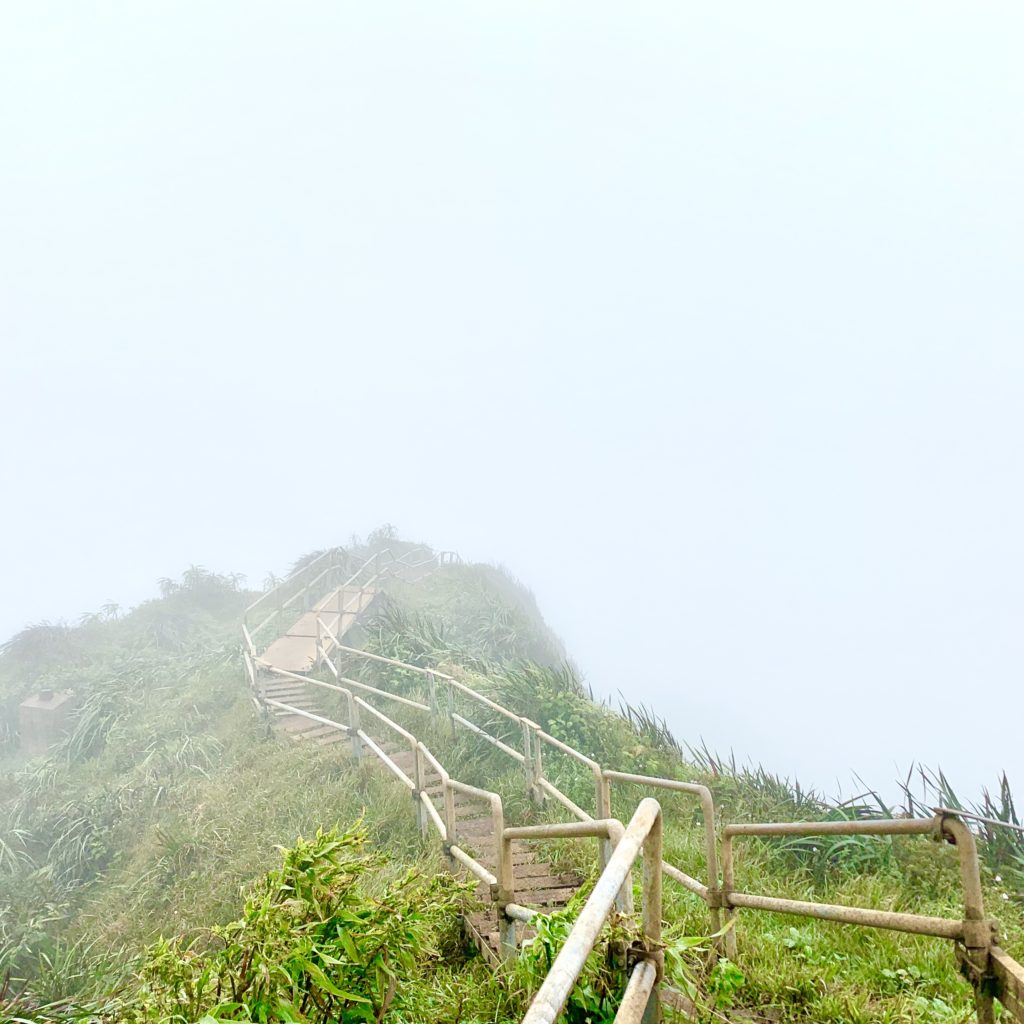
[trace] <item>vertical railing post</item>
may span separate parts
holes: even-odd
[[[616,909],[619,914],[631,917],[634,913],[633,883],[631,870],[627,875],[616,897]],[[611,799],[611,781],[602,771],[600,781],[598,803],[598,817],[602,819],[611,819],[613,815]],[[613,850],[613,844],[610,838],[599,838],[599,858],[602,872],[607,865]]]
[[[357,762],[361,759],[363,752],[363,745],[359,732],[361,728],[359,710],[350,691],[344,691],[347,699],[352,756]]]
[[[535,786],[533,740],[530,725],[526,719],[519,719],[523,737],[524,769],[528,791],[532,799],[536,802]]]
[[[531,795],[537,805],[544,805],[546,795],[541,785],[543,773],[542,742],[539,735],[540,727],[535,723],[527,721],[532,733],[532,749],[533,753]]]
[[[974,835],[963,821],[955,817],[939,815],[937,821],[939,833],[954,842],[957,848],[964,899],[964,954],[973,990],[978,1024],[993,1024],[995,1017],[990,975],[991,948],[994,941],[992,922],[985,919],[977,847]]]
[[[423,755],[418,742],[414,741],[410,744],[414,760],[414,774],[415,788],[413,795],[415,806],[417,824],[424,839],[426,839],[428,832],[428,821],[426,809],[423,804],[422,797],[425,787],[425,775]]]
[[[731,960],[735,960],[737,953],[736,922],[736,910],[729,901],[734,888],[733,844],[731,837],[726,829],[722,841],[722,882],[723,924],[726,930],[725,935],[725,954]]]
[[[662,948],[662,914],[663,813],[660,809],[644,844],[643,853],[643,934],[647,957],[656,962],[657,978],[642,1018],[642,1024],[659,1024],[661,1019],[660,1010],[659,988],[664,974],[664,952]]]
[[[428,672],[429,697],[430,711],[432,721],[436,720],[439,711],[438,704],[436,679],[433,672]]]
[[[455,709],[454,687],[449,679],[447,682],[447,712],[452,738],[456,736]]]
[[[502,958],[506,960],[513,958],[516,951],[516,922],[508,916],[505,909],[508,903],[514,902],[514,871],[511,839],[506,839],[502,804],[499,796],[494,795],[491,799],[492,822],[497,860],[497,891],[495,895],[499,934],[499,947]]]
[[[261,705],[266,709],[266,693],[265,674],[262,670],[259,660],[255,659],[253,663],[254,680],[257,697]]]
[[[717,852],[717,844],[714,803],[712,793],[705,788],[700,796],[705,833],[705,848],[709,893],[709,915],[712,934],[716,936],[713,940],[713,944],[718,954],[728,956],[727,947],[727,938],[721,935],[722,923],[722,913],[721,909],[722,891]]]
[[[594,767],[593,771],[596,798],[595,802],[597,819],[606,820],[612,817],[611,809],[610,782],[604,775],[600,767]],[[599,840],[599,870],[603,872],[609,861],[612,849],[610,839],[604,838]]]
[[[443,788],[443,815],[447,836],[448,846],[457,845],[455,801],[454,792],[450,779],[447,775],[442,778]]]

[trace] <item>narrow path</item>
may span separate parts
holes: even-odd
[[[316,665],[317,645],[323,638],[317,624],[317,613],[340,641],[373,600],[373,592],[355,587],[342,587],[322,599],[281,637],[271,643],[259,659],[263,665],[300,675],[308,672]],[[270,709],[275,729],[295,740],[327,745],[347,741],[350,733],[338,724],[331,724],[330,713],[325,709],[322,689],[295,677],[271,676],[264,685],[264,696],[307,714],[296,714],[280,708]],[[513,842],[512,853],[516,882],[515,901],[523,906],[548,912],[564,908],[584,881],[578,874],[560,872],[537,855],[535,844]],[[455,798],[455,834],[448,839],[468,851],[493,874],[497,872],[497,844],[489,804],[477,798],[458,794]],[[498,916],[486,884],[480,881],[477,892],[485,908],[465,914],[466,932],[482,954],[493,964],[500,960]],[[415,758],[410,749],[374,736],[381,748],[408,777],[415,778]],[[440,815],[444,814],[442,781],[434,766],[427,764],[423,787]],[[383,771],[383,764],[374,758],[373,763]],[[528,936],[533,931],[527,925],[523,933]]]
[[[309,672],[316,663],[318,642],[328,645],[328,637],[317,622],[321,622],[339,640],[349,631],[363,612],[372,604],[377,592],[371,589],[355,586],[341,586],[314,604],[310,611],[302,615],[286,633],[272,642],[259,658],[266,666],[296,673]]]
[[[564,908],[585,880],[576,873],[560,873],[548,862],[537,856],[536,845],[513,841],[512,846],[512,859],[515,866],[516,902],[528,908],[550,912]],[[497,848],[489,805],[476,798],[456,794],[455,803],[456,835],[448,839],[473,854],[492,874],[497,872]],[[491,907],[466,914],[465,921],[467,933],[482,954],[493,964],[500,960],[497,909]],[[440,777],[432,766],[428,766],[424,787],[439,813],[443,813],[443,790]],[[412,751],[388,743],[383,748],[404,771],[411,775],[415,770]],[[479,882],[476,894],[485,905],[492,903],[486,883]],[[523,933],[528,937],[533,932],[528,926]]]

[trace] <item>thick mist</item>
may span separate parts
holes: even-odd
[[[701,9],[670,4],[244,4],[162,6],[12,3],[0,11],[0,333],[5,347],[0,399],[5,475],[0,632],[145,598],[193,562],[259,582],[303,553],[392,521],[405,537],[505,565],[528,585],[597,694],[650,704],[678,734],[826,789],[854,791],[853,771],[884,791],[913,760],[940,766],[971,796],[1005,768],[1020,793],[1024,585],[1022,218],[1024,68],[1019,58],[1024,16],[1016,5],[739,4]]]

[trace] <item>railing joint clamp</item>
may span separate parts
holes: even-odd
[[[962,921],[963,935],[963,944],[967,951],[987,950],[995,943],[997,935],[997,924],[991,917],[981,920],[966,920]]]
[[[635,942],[626,947],[625,952],[626,974],[630,977],[637,964],[648,960],[653,961],[656,967],[656,984],[662,981],[664,973],[664,950],[661,946],[653,950],[641,943]]]
[[[731,905],[728,898],[728,891],[723,889],[717,889],[709,888],[706,901],[709,908],[714,909],[730,909]]]
[[[995,981],[991,965],[991,957],[988,949],[966,949],[958,943],[956,947],[956,955],[960,973],[976,990],[991,995],[999,995],[994,989]]]

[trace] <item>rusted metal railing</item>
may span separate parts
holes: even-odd
[[[643,875],[642,935],[638,958],[644,969],[636,978],[630,977],[616,1020],[644,1021],[653,1024],[661,1018],[655,988],[664,971],[664,953],[661,945],[662,923],[662,814],[660,804],[652,798],[643,798],[625,830],[617,821],[605,820],[586,823],[587,832],[614,843],[614,851],[597,881],[564,945],[557,956],[523,1019],[523,1024],[552,1024],[560,1015],[624,888],[628,883],[634,863],[642,853]],[[557,827],[539,826],[539,833],[526,829],[505,830],[506,842],[510,831],[514,838],[545,838],[557,833]],[[578,828],[571,834],[580,835],[585,831]]]
[[[633,915],[632,867],[643,851],[643,945],[626,961],[632,964],[616,1022],[656,1022],[664,967],[660,951],[662,883],[665,875],[707,904],[711,934],[721,954],[738,957],[736,917],[738,910],[790,914],[839,923],[936,937],[954,942],[961,969],[973,985],[978,1020],[984,1024],[994,1021],[994,998],[1017,1020],[1024,1023],[1024,968],[997,945],[994,921],[985,917],[975,836],[956,812],[941,808],[933,818],[771,823],[733,823],[718,831],[712,793],[701,784],[611,770],[450,674],[346,646],[322,616],[346,614],[344,607],[317,615],[317,664],[328,667],[333,682],[275,668],[260,661],[249,625],[243,625],[243,661],[247,683],[256,706],[291,713],[348,733],[356,759],[369,752],[412,794],[417,824],[424,836],[435,830],[451,861],[487,886],[498,918],[500,952],[506,959],[517,949],[517,926],[531,921],[542,912],[517,904],[512,841],[592,837],[598,840],[600,872],[595,888],[525,1017],[524,1024],[556,1021],[611,912]],[[810,902],[736,890],[734,844],[741,837],[769,838],[818,835],[932,836],[957,846],[964,911],[962,918],[942,918],[912,913]],[[538,802],[549,798],[572,813],[576,821],[534,826],[505,826],[501,796],[452,778],[442,763],[415,734],[369,702],[385,701],[464,731],[491,745],[522,768],[529,791]],[[697,798],[702,811],[706,883],[662,859],[662,805],[650,797],[643,798],[625,830],[612,814],[612,786],[637,786]],[[271,675],[296,680],[343,695],[348,719],[343,723],[266,696],[262,681]],[[455,795],[487,804],[497,853],[494,873],[458,844]],[[421,676],[429,691],[429,704],[343,675],[342,656],[359,658]],[[544,750],[567,757],[591,777],[594,795],[593,814],[559,789],[545,773]],[[399,738],[411,754],[412,774],[403,769],[367,729],[369,722]],[[515,735],[498,735],[459,710],[460,701],[505,721]],[[318,564],[332,553],[326,552],[302,571],[315,570],[304,591],[332,570]],[[437,774],[443,808],[439,811],[427,790],[428,772]],[[282,607],[298,599],[298,591]]]
[[[939,814],[929,819],[895,819],[727,825],[722,834],[723,892],[727,918],[734,925],[737,907],[809,917],[835,922],[943,938],[958,943],[962,962],[973,985],[978,1020],[986,1024],[994,1020],[993,998],[995,994],[991,962],[995,933],[995,922],[985,918],[976,843],[972,832],[961,820],[946,814]],[[745,836],[767,837],[820,836],[825,835],[905,836],[910,835],[928,835],[954,843],[958,852],[964,911],[963,919],[938,918],[925,915],[793,900],[734,891],[733,839]],[[728,952],[731,957],[736,957],[737,943],[735,927],[728,931]]]

